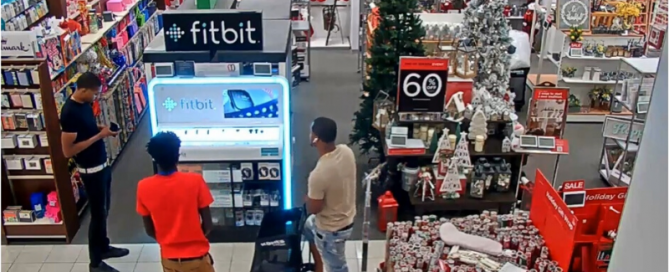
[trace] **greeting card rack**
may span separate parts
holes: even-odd
[[[2,137],[2,164],[3,168],[2,189],[9,188],[12,196],[7,198],[4,191],[2,200],[3,220],[2,229],[6,239],[10,241],[16,239],[63,239],[69,243],[79,228],[78,208],[83,205],[81,200],[77,202],[78,189],[71,181],[68,169],[68,159],[63,156],[61,142],[61,133],[56,105],[51,87],[51,80],[46,61],[42,59],[32,59],[28,60],[2,60],[2,122],[3,126]],[[54,191],[56,195],[55,206],[60,210],[52,217],[43,216],[36,218],[40,208],[44,209],[44,202],[46,195]],[[36,209],[35,204],[43,205]]]

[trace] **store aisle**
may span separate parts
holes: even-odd
[[[347,143],[352,124],[351,120],[353,112],[357,111],[359,104],[359,89],[361,77],[356,71],[357,55],[347,50],[313,50],[312,75],[311,82],[303,82],[292,92],[293,128],[295,159],[293,188],[293,205],[301,206],[305,194],[308,173],[316,164],[319,155],[309,145],[308,138],[311,120],[319,116],[329,117],[339,122],[338,143]],[[114,166],[112,192],[113,197],[109,220],[109,236],[114,243],[149,243],[153,240],[145,235],[140,217],[135,212],[136,185],[139,180],[152,174],[151,159],[145,151],[145,146],[149,138],[149,120],[147,116],[140,124],[137,131],[126,147],[118,161]],[[558,180],[585,179],[588,188],[606,186],[599,178],[597,170],[602,141],[601,134],[601,124],[569,124],[564,135],[570,142],[571,156],[562,156]],[[530,177],[534,177],[534,169],[539,168],[550,178],[553,172],[554,157],[536,155],[531,157],[525,170]],[[358,213],[352,239],[361,239],[363,192],[359,186],[358,191]],[[84,217],[82,226],[73,240],[73,244],[87,244],[88,215]],[[360,177],[367,166],[367,157],[358,156],[358,170]],[[384,235],[372,227],[370,231],[370,239],[383,239]],[[377,225],[372,217],[372,226]]]
[[[88,271],[88,255],[86,246],[80,245],[56,245],[54,246],[2,246],[2,262],[0,272],[83,272]],[[109,264],[122,272],[161,272],[159,247],[155,244],[130,244],[128,245],[117,245],[130,249],[130,254],[122,258],[107,260]],[[215,272],[242,272],[249,271],[253,255],[253,243],[212,244],[210,252],[214,259]],[[346,256],[350,271],[360,271],[361,241],[348,241],[346,247]],[[372,241],[369,246],[368,257],[368,271],[372,270],[372,265],[378,265],[382,260],[385,250],[385,241]],[[307,248],[303,243],[303,258],[307,259]]]

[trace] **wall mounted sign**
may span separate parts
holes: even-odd
[[[617,139],[619,140],[626,141],[630,130],[630,120],[626,119],[607,116],[604,123],[603,130],[603,136],[609,138]],[[637,121],[636,120],[632,126],[632,129],[630,139],[631,142],[638,143],[641,138],[643,134],[644,127],[644,123]]]
[[[663,45],[666,29],[662,29],[656,26],[651,26],[650,31],[648,38],[648,44],[656,48],[657,49],[661,49]]]
[[[572,27],[579,27],[585,31],[589,31],[591,27],[590,16],[591,16],[590,9],[591,4],[589,0],[557,0],[557,8],[556,12],[557,26],[558,30],[568,30]]]
[[[396,101],[399,113],[406,112],[435,112],[442,113],[444,110],[444,106],[446,94],[446,88],[448,77],[448,59],[429,58],[417,57],[400,57],[400,69],[398,79],[398,88]]]
[[[163,13],[165,47],[166,51],[215,51],[219,50],[234,51],[251,51],[263,49],[263,35],[262,12],[244,11],[208,10],[180,11],[175,10]]]
[[[16,57],[35,57],[35,51],[33,46],[33,42],[36,41],[36,34],[31,31],[3,31],[1,40],[2,44],[2,56],[5,57],[11,56]]]

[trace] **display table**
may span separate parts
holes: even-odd
[[[423,215],[438,211],[473,211],[494,210],[501,214],[510,212],[514,203],[517,202],[513,191],[508,192],[498,192],[486,194],[483,199],[471,198],[467,196],[462,196],[457,199],[447,199],[437,198],[433,201],[423,201],[418,197],[410,195],[410,201],[414,208],[416,215]]]

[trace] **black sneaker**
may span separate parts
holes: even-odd
[[[111,246],[110,245],[108,249],[106,252],[102,253],[101,257],[104,261],[104,259],[114,258],[118,258],[126,256],[129,254],[129,250],[124,248],[118,248]]]
[[[97,266],[95,266],[89,265],[89,271],[92,272],[120,272],[120,271],[108,265],[104,262],[102,262]]]

